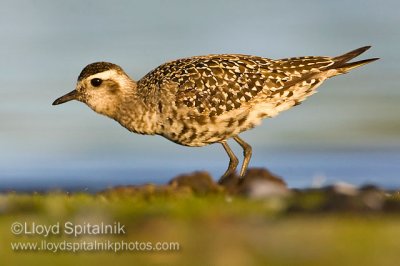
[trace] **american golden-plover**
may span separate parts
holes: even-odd
[[[242,132],[259,125],[263,118],[274,117],[280,112],[297,105],[315,92],[316,88],[328,78],[338,75],[378,59],[374,58],[355,62],[348,62],[371,47],[366,46],[336,57],[322,56],[311,56],[288,58],[275,60],[261,57],[237,54],[223,54],[191,57],[168,62],[154,69],[137,82],[131,79],[120,66],[106,62],[98,62],[87,65],[80,74],[77,81],[76,89],[54,101],[53,106],[72,100],[77,100],[86,104],[96,112],[114,119],[131,132],[150,135],[160,135],[176,143],[187,146],[203,146],[214,143],[221,143],[230,158],[229,166],[220,180],[234,173],[238,164],[237,158],[227,143],[228,139],[233,138],[243,149],[244,159],[239,176],[244,176],[252,154],[252,147],[238,136]]]

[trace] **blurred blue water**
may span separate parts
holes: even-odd
[[[217,180],[224,170],[228,162],[225,156],[218,158],[214,155],[209,158],[202,157],[196,160],[194,151],[193,157],[185,158],[179,155],[173,160],[167,159],[163,161],[147,159],[132,156],[131,158],[118,158],[118,162],[110,162],[108,158],[92,157],[82,161],[71,160],[67,162],[51,161],[45,166],[34,162],[26,164],[21,168],[17,169],[13,168],[6,171],[0,179],[0,190],[7,191],[11,190],[24,191],[42,191],[58,189],[73,191],[97,191],[119,185],[135,185],[149,183],[165,183],[173,177],[179,174],[192,172],[196,170],[209,171],[213,176]],[[346,182],[355,185],[373,184],[390,189],[400,188],[400,151],[352,151],[342,152],[310,151],[280,152],[274,151],[269,153],[256,152],[254,159],[251,163],[251,167],[266,167],[275,174],[279,175],[288,183],[289,187],[298,188],[327,185],[338,182]]]
[[[399,186],[398,173],[400,142],[400,91],[398,83],[400,52],[398,45],[400,38],[400,2],[395,0],[381,2],[372,0],[340,1],[263,1],[217,0],[191,1],[179,0],[127,1],[52,1],[2,0],[0,13],[0,189],[29,189],[68,188],[96,190],[119,184],[137,184],[147,182],[163,182],[180,173],[196,170],[208,170],[217,178],[225,169],[228,160],[221,147],[215,146],[199,149],[191,149],[179,146],[159,138],[136,136],[121,128],[115,122],[95,114],[81,103],[70,103],[56,107],[50,106],[54,99],[73,89],[79,72],[88,63],[103,60],[119,64],[136,80],[161,63],[181,57],[214,53],[242,53],[274,58],[308,55],[337,55],[365,45],[373,45],[372,49],[359,58],[382,57],[379,61],[330,80],[321,86],[318,93],[299,106],[267,121],[255,130],[245,133],[244,138],[255,148],[252,165],[266,167],[285,178],[292,187],[309,186],[317,176],[326,176],[326,182],[345,181],[357,184],[372,182],[382,186]]]

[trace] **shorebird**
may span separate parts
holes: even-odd
[[[202,146],[220,142],[230,158],[229,165],[221,180],[235,173],[239,161],[226,141],[232,138],[243,148],[244,159],[240,171],[241,178],[245,175],[252,153],[252,147],[239,137],[240,133],[259,125],[264,118],[269,118],[300,103],[315,92],[317,87],[329,78],[349,71],[378,59],[374,58],[353,62],[348,62],[371,47],[366,46],[336,57],[322,56],[309,56],[288,58],[275,60],[256,56],[237,54],[217,54],[185,58],[165,63],[151,71],[137,82],[130,78],[119,65],[106,62],[98,62],[87,65],[80,73],[75,90],[55,100],[52,105],[58,105],[75,99],[86,104],[96,112],[114,119],[131,132],[149,135],[160,135],[178,144],[189,146]]]

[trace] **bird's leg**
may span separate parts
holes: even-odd
[[[228,168],[223,175],[220,180],[222,180],[234,173],[237,167],[239,161],[229,146],[226,141],[221,141],[223,142],[219,142],[222,144],[230,159]]]
[[[240,177],[243,177],[245,174],[247,170],[248,165],[252,155],[252,147],[238,136],[234,136],[233,139],[243,148],[243,152],[244,158],[240,173]]]

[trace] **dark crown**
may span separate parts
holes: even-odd
[[[78,78],[78,81],[80,81],[92,75],[103,72],[109,70],[113,69],[118,71],[124,73],[122,69],[117,65],[107,62],[96,62],[86,66],[81,72]]]

